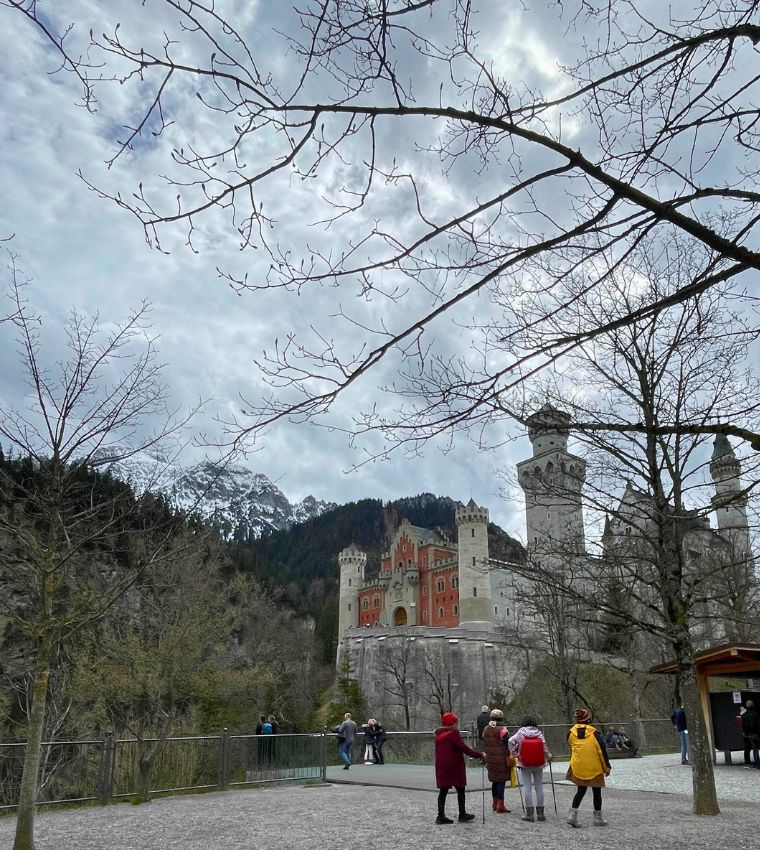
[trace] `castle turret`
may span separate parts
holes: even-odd
[[[358,624],[358,611],[357,592],[365,577],[365,571],[367,560],[367,555],[352,544],[340,552],[338,559],[340,571],[339,592],[339,614],[338,637],[339,644],[342,643],[345,632],[348,628],[355,628]]]
[[[735,561],[749,564],[750,547],[747,514],[747,500],[741,484],[741,466],[727,437],[720,434],[715,438],[710,468],[711,475],[715,485],[715,495],[711,500],[716,513],[718,528],[721,533],[732,545]]]
[[[571,421],[570,415],[547,404],[528,419],[528,433],[533,449],[533,456],[517,465],[518,479],[525,494],[527,537],[528,548],[534,557],[563,560],[574,555],[582,555],[585,550],[582,498],[582,489],[585,478],[585,461],[566,450]]]
[[[489,569],[488,528],[489,514],[487,508],[478,507],[472,499],[465,507],[457,509],[455,515],[458,533],[459,622],[460,627],[487,630],[492,629],[491,579]]]

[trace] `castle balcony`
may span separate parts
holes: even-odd
[[[405,573],[405,577],[410,585],[415,586],[419,583],[419,570],[417,566],[413,565],[412,567],[408,567]]]

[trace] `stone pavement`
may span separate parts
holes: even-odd
[[[507,790],[507,803],[514,813],[500,816],[483,809],[484,794],[471,785],[467,806],[477,817],[473,823],[436,826],[432,768],[427,767],[427,790],[361,784],[362,776],[375,768],[361,766],[342,773],[358,784],[292,785],[157,799],[141,807],[125,804],[39,813],[36,826],[37,850],[254,850],[449,850],[495,850],[514,845],[519,850],[601,850],[615,844],[626,850],[714,850],[754,850],[759,844],[760,816],[755,794],[760,781],[760,772],[733,767],[731,776],[718,769],[722,814],[716,817],[693,817],[690,797],[678,792],[691,771],[673,763],[673,755],[631,760],[614,764],[615,781],[604,793],[604,811],[611,824],[605,828],[591,827],[591,799],[585,800],[581,810],[582,829],[574,830],[563,821],[574,790],[561,782],[556,788],[559,815],[554,814],[550,787],[546,785],[547,823],[539,824],[520,821],[518,789]],[[624,783],[637,784],[641,776],[661,776],[663,794],[623,789]],[[15,820],[0,818],[0,848],[11,848]],[[470,771],[471,780],[481,777],[479,768]],[[454,813],[455,799],[449,799],[449,815]],[[385,766],[401,773],[401,767]]]
[[[609,789],[690,795],[692,791],[692,773],[690,767],[681,765],[677,752],[634,759],[618,759],[612,761],[612,772],[607,782]],[[340,766],[328,767],[327,776],[329,782],[385,786],[418,790],[434,790],[434,775],[432,766],[395,765],[388,763],[382,766],[355,764],[346,772]],[[719,801],[736,801],[753,802],[760,805],[760,770],[750,770],[737,763],[731,766],[723,764],[715,765],[716,787]],[[482,770],[475,762],[469,762],[468,786],[471,791],[482,789]],[[556,785],[572,785],[563,779],[568,762],[559,762],[552,767]],[[546,787],[549,794],[549,770],[544,773]],[[519,795],[515,788],[512,793]]]

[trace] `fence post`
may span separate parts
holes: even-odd
[[[320,744],[320,778],[323,783],[327,781],[326,771],[327,767],[326,762],[327,740],[327,727],[323,727]]]
[[[222,790],[226,790],[229,786],[230,782],[230,742],[228,730],[226,727],[222,730],[219,740],[219,745],[217,757],[218,779],[217,783]]]
[[[113,784],[114,760],[115,750],[114,735],[113,731],[108,731],[104,736],[101,745],[98,769],[98,793],[100,804],[107,805],[112,794]]]

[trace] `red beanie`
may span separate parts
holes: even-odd
[[[578,708],[575,713],[575,719],[577,723],[587,723],[590,719],[590,713],[587,709],[583,708]]]
[[[453,726],[457,725],[458,721],[458,717],[455,713],[451,712],[444,712],[441,716],[441,721],[444,726]]]

